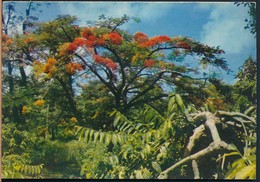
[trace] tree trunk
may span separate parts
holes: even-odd
[[[23,67],[21,66],[19,66],[19,68],[22,80],[21,78],[21,86],[26,86],[26,83],[27,79],[25,71]]]
[[[12,71],[13,69],[10,61],[8,61],[8,77],[9,85],[10,93],[13,93],[14,89],[14,84],[12,75]]]
[[[82,118],[77,109],[77,107],[73,97],[73,94],[71,93],[69,87],[68,89],[65,82],[64,84],[64,81],[62,79],[58,78],[57,79],[61,85],[65,93],[65,95],[68,100],[70,107],[73,113],[79,122],[83,121],[82,120]]]

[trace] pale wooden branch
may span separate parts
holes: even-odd
[[[213,141],[221,141],[219,134],[215,125],[215,124],[220,122],[220,119],[216,117],[211,113],[209,112],[203,112],[199,113],[195,118],[194,116],[194,120],[201,119],[202,119],[206,122],[205,123],[209,129],[211,133]]]
[[[242,127],[242,125],[235,123],[237,122],[227,121],[226,124],[232,125],[238,127]]]
[[[236,112],[230,112],[222,111],[218,111],[217,113],[218,115],[222,115],[234,117],[238,116],[246,119],[254,123],[255,124],[256,124],[256,120],[252,117],[250,117],[242,113]]]
[[[215,124],[220,122],[220,119],[216,117],[216,116],[209,112],[201,112],[196,115],[193,119],[195,120],[193,121],[200,120],[201,120],[205,122],[205,124],[209,129],[210,130],[213,141],[213,142],[209,144],[209,146],[201,150],[196,153],[189,156],[176,163],[159,174],[158,179],[167,179],[168,177],[168,173],[176,168],[181,165],[192,160],[195,160],[210,153],[211,153],[216,150],[223,148],[230,150],[234,150],[234,149],[231,145],[226,143],[227,142],[222,141],[219,135],[217,128]],[[196,140],[202,135],[205,128],[203,124],[198,127],[194,129],[194,133],[190,138],[190,140],[186,148],[190,152],[191,150],[194,146],[195,140]],[[196,178],[199,177],[198,168],[198,166],[196,170],[196,166],[195,162],[194,161],[192,165],[193,166],[194,174]]]
[[[192,166],[194,174],[194,179],[200,179],[200,175],[198,167],[198,165],[195,159],[193,159],[192,162]]]
[[[195,145],[195,141],[198,140],[203,133],[205,129],[205,127],[203,124],[198,127],[194,129],[194,131],[193,135],[189,138],[189,142],[186,148],[188,152],[188,154],[190,153],[192,149]]]
[[[181,165],[194,159],[198,159],[198,158],[206,155],[213,152],[213,151],[218,150],[222,148],[229,150],[233,150],[233,147],[229,144],[223,141],[213,141],[209,146],[194,154],[187,157],[176,163],[167,169],[160,173],[160,176],[159,174],[158,179],[166,179],[168,177],[168,173],[176,168]]]

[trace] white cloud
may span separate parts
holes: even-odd
[[[136,2],[134,3],[124,2],[80,2],[76,3],[72,2],[67,2],[65,3],[60,3],[59,8],[60,14],[68,14],[75,15],[80,18],[81,22],[80,23],[81,26],[85,25],[85,21],[90,21],[97,20],[98,16],[102,14],[107,15],[105,16],[120,17],[124,15],[124,14],[135,17],[140,18],[141,20],[154,22],[166,14],[171,10],[173,3],[146,3]]]
[[[210,12],[209,20],[202,28],[201,38],[202,42],[211,46],[219,46],[227,52],[225,53],[234,54],[239,53],[244,49],[249,48],[252,44],[254,40],[255,42],[253,35],[249,31],[244,29],[245,24],[244,20],[248,17],[246,8],[242,6],[237,7],[232,3],[225,3],[221,4],[213,4],[209,5],[214,9]],[[209,4],[207,7],[208,8]]]

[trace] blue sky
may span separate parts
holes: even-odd
[[[40,21],[46,21],[54,19],[59,15],[64,14],[76,15],[79,19],[79,25],[84,26],[86,21],[91,20],[97,20],[99,15],[103,14],[107,16],[119,17],[125,14],[127,15],[136,17],[141,19],[141,23],[129,23],[123,27],[131,33],[138,31],[142,31],[150,36],[159,35],[180,36],[187,36],[201,42],[211,46],[220,46],[226,53],[223,57],[225,58],[230,67],[234,72],[228,75],[223,72],[222,71],[224,80],[228,83],[234,83],[234,74],[249,56],[256,57],[256,41],[253,34],[252,36],[249,31],[244,29],[245,23],[244,19],[248,18],[247,8],[241,6],[237,7],[233,2],[227,3],[191,2],[187,3],[173,2],[103,2],[77,2],[67,1],[51,2],[50,0],[51,5],[47,7],[43,5],[41,8],[43,13],[35,12],[32,13],[38,16]],[[16,8],[17,11],[25,12],[26,2],[18,2]],[[47,2],[39,2],[43,4]]]

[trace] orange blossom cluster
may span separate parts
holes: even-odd
[[[104,65],[109,68],[113,70],[117,69],[117,64],[111,60],[111,59],[100,56],[96,54],[94,56],[93,54],[94,61],[97,63]]]
[[[70,62],[71,63],[66,64],[66,72],[71,75],[75,74],[77,72],[75,71],[80,71],[84,69],[84,66],[82,64],[78,63],[74,63]]]
[[[55,58],[50,58],[46,61],[48,62],[43,66],[42,70],[43,72],[48,74],[50,77],[56,70],[56,65],[55,67],[56,62],[57,62]]]
[[[118,45],[122,43],[123,39],[121,35],[116,32],[113,32],[107,33],[101,36],[96,36],[93,31],[95,29],[91,28],[85,28],[84,30],[83,28],[82,34],[81,32],[82,37],[75,38],[75,40],[62,48],[66,47],[66,52],[68,53],[72,53],[77,50],[78,47],[87,46],[87,47],[102,46],[106,44],[106,40],[107,41],[114,45]],[[63,55],[62,53],[64,52],[60,53]]]
[[[151,59],[147,59],[149,60],[145,60],[144,65],[146,67],[151,67],[155,65],[155,61]]]

